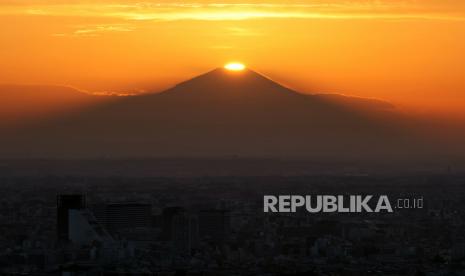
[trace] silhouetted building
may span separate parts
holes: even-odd
[[[57,198],[57,239],[60,241],[69,241],[69,210],[78,210],[86,208],[86,203],[85,196],[80,194],[70,194],[68,195],[58,195]]]
[[[213,209],[211,210],[204,210],[200,211],[199,216],[199,233],[202,238],[207,238],[211,239],[214,243],[223,243],[228,237],[230,233],[231,224],[230,217],[230,211],[226,210],[219,210]]]
[[[197,217],[183,213],[179,213],[173,217],[171,225],[172,232],[171,237],[173,241],[174,250],[178,253],[185,254],[190,254],[192,249],[197,248],[199,242],[198,221]]]
[[[69,212],[69,240],[74,243],[84,245],[88,245],[95,241],[102,242],[111,242],[113,241],[111,237],[100,223],[96,219],[90,211],[91,210],[85,209],[78,210],[71,209]]]
[[[181,214],[185,212],[185,208],[177,206],[173,206],[171,207],[167,207],[163,209],[162,214],[162,224],[163,222],[162,236],[164,240],[171,240],[172,238],[173,230],[172,232],[173,224],[173,218],[177,215]]]
[[[151,224],[151,205],[143,203],[112,203],[105,206],[103,222],[106,227],[108,231],[113,232],[117,231],[121,229],[134,228],[149,227]],[[98,220],[102,223],[102,217]]]

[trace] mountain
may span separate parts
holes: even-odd
[[[234,72],[219,68],[179,84],[161,93],[124,97],[92,107],[59,116],[49,121],[4,133],[8,143],[0,145],[3,156],[66,157],[214,157],[236,156],[247,157],[302,157],[325,158],[396,158],[422,151],[423,143],[403,125],[393,106],[384,101],[323,94],[309,95],[300,93],[279,84],[266,77],[251,70]]]

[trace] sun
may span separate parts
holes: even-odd
[[[229,63],[224,66],[225,69],[232,71],[241,71],[245,69],[247,67],[244,64],[236,62],[231,62],[233,63]]]

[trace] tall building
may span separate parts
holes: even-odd
[[[229,237],[231,225],[230,212],[231,211],[225,210],[210,209],[212,210],[204,210],[200,211],[199,216],[199,233],[200,237],[209,239],[214,242],[218,244],[224,243],[227,239]]]
[[[85,196],[81,194],[67,194],[65,195],[58,195],[57,198],[57,239],[60,241],[69,241],[69,210],[80,210],[86,208],[86,203]]]
[[[122,229],[132,228],[136,228],[149,227],[151,224],[151,205],[143,203],[110,203],[105,206],[103,222],[109,232],[115,232]],[[100,218],[100,222],[102,222],[102,218]]]
[[[185,213],[186,210],[182,207],[176,206],[170,206],[172,207],[167,207],[163,209],[162,214],[162,228],[163,226],[162,232],[162,236],[164,240],[172,240],[172,236],[173,232],[172,227],[173,229],[173,221],[174,217]]]
[[[173,217],[171,225],[171,231],[172,229],[171,237],[173,246],[176,253],[189,255],[193,249],[197,248],[199,243],[198,228],[198,221],[197,217],[190,215],[186,213],[179,213]]]
[[[73,209],[69,211],[69,240],[76,244],[85,245],[90,245],[93,241],[106,242],[113,242],[113,240],[109,233],[100,225],[92,213],[87,209],[83,209],[77,210]]]

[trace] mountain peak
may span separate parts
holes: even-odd
[[[164,92],[166,94],[173,94],[194,95],[197,97],[206,97],[211,99],[220,97],[225,99],[230,97],[237,98],[254,98],[261,97],[272,98],[285,95],[303,95],[287,88],[265,76],[253,70],[246,68],[239,71],[233,71],[222,67],[217,68],[178,84],[174,87]]]
[[[183,82],[177,85],[182,85],[188,83],[200,81],[211,81],[219,83],[220,82],[244,82],[257,81],[262,80],[262,81],[266,80],[272,82],[274,82],[264,76],[250,69],[246,68],[242,70],[238,71],[234,71],[221,67],[217,67],[219,68],[214,69],[203,74],[197,76],[189,80]]]

